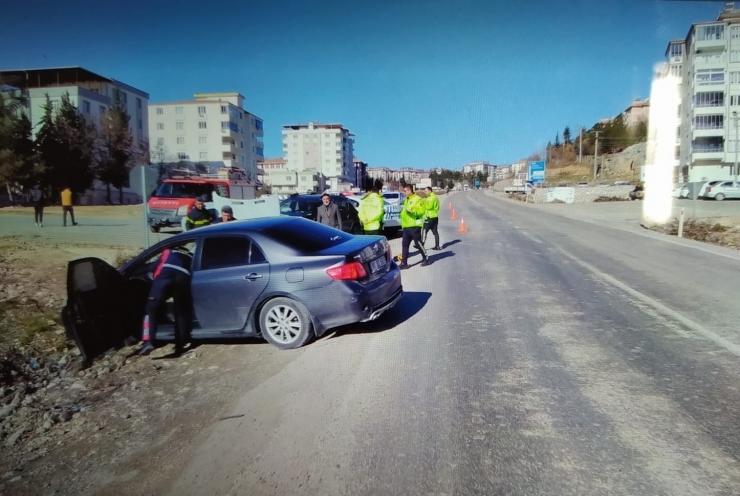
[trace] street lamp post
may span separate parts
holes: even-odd
[[[733,116],[735,129],[735,158],[733,171],[734,173],[734,180],[737,181],[738,179],[738,150],[739,146],[738,139],[738,114],[737,110],[732,112]]]

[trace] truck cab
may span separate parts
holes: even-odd
[[[188,215],[194,204],[195,198],[205,195],[207,199],[206,208],[214,208],[213,199],[214,193],[223,198],[240,199],[255,199],[258,185],[256,181],[247,180],[243,170],[234,168],[219,169],[218,174],[202,174],[192,173],[174,176],[163,181],[157,188],[147,203],[147,217],[151,232],[158,232],[163,228],[180,228],[184,217]]]

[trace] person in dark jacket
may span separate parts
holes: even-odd
[[[341,230],[342,228],[342,221],[338,206],[332,202],[331,196],[328,193],[321,196],[322,201],[322,205],[319,206],[317,210],[317,216],[316,221],[322,224]]]
[[[148,267],[151,271],[152,283],[148,297],[142,335],[143,346],[137,352],[141,355],[147,355],[153,351],[158,325],[158,317],[165,309],[167,300],[172,296],[174,304],[175,321],[175,354],[179,356],[184,350],[185,341],[189,339],[192,325],[192,312],[191,275],[192,255],[184,249],[168,249],[164,250],[158,259]]]
[[[46,196],[43,190],[40,186],[38,186],[31,190],[31,197],[32,203],[34,207],[35,221],[37,226],[43,227],[43,212],[46,201]]]
[[[221,214],[220,218],[216,220],[216,223],[220,223],[233,221],[237,220],[233,215],[233,211],[232,206],[226,205],[221,208]]]
[[[195,199],[194,208],[191,209],[186,218],[185,221],[186,230],[188,231],[198,227],[206,226],[212,224],[216,219],[214,215],[209,210],[205,208],[205,203],[208,198],[204,195]]]

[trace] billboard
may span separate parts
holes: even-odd
[[[545,161],[532,161],[528,163],[528,179],[534,184],[544,183],[545,179]]]

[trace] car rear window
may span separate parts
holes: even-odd
[[[298,251],[308,253],[320,251],[337,245],[345,242],[351,239],[351,235],[343,232],[315,222],[301,222],[299,227],[297,226],[298,222],[289,222],[267,228],[263,231],[266,235],[278,242]]]

